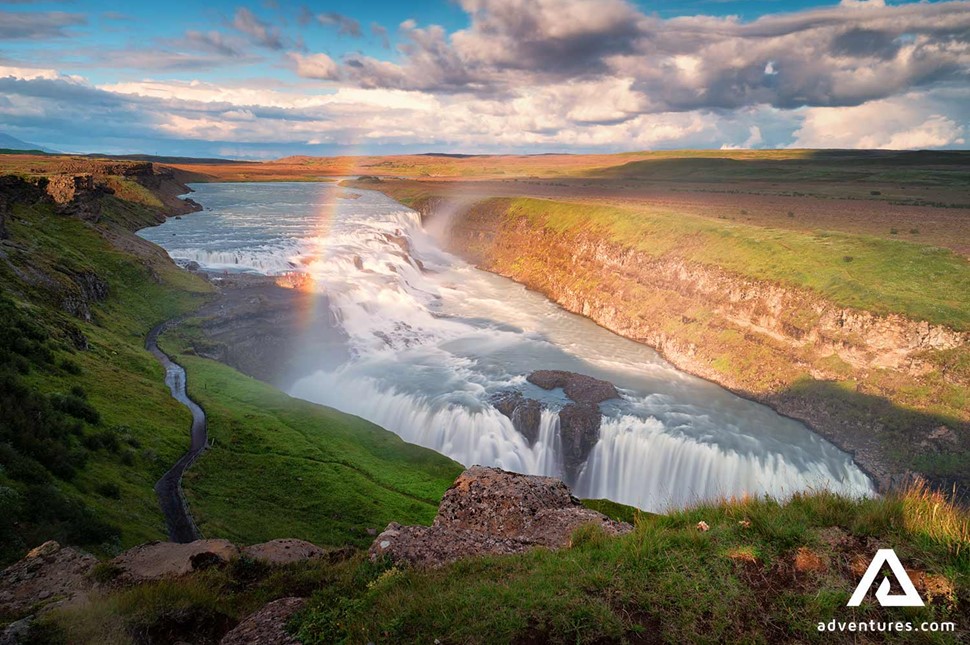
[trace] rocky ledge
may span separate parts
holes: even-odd
[[[619,398],[619,394],[614,385],[608,382],[585,375],[559,370],[538,370],[531,373],[526,379],[531,383],[547,390],[562,388],[567,396],[576,403],[598,404],[609,399]]]
[[[106,588],[125,587],[179,578],[207,568],[225,566],[234,558],[245,557],[269,566],[282,566],[324,557],[334,562],[351,554],[346,550],[329,551],[305,541],[294,539],[281,539],[241,548],[224,539],[207,539],[185,544],[166,542],[152,542],[137,546],[102,564],[93,556],[77,549],[49,541],[32,550],[20,561],[0,572],[0,616],[27,616],[0,631],[0,644],[19,643],[29,630],[29,625],[35,617],[57,607],[83,604],[88,596]],[[291,599],[270,606],[243,621],[228,642],[276,643],[291,642],[278,639],[287,620],[302,602]]]
[[[569,488],[559,479],[510,473],[496,468],[473,466],[461,474],[444,496],[432,526],[402,526],[393,522],[377,537],[370,549],[371,559],[389,558],[393,561],[421,567],[436,567],[467,557],[519,553],[538,547],[557,549],[569,547],[574,530],[585,525],[595,525],[611,536],[626,533],[633,529],[631,525],[611,520],[602,514],[584,507],[570,492]]]
[[[537,370],[527,376],[526,381],[547,390],[561,388],[571,401],[559,411],[559,431],[563,454],[563,474],[567,482],[575,482],[592,449],[598,441],[602,415],[599,404],[607,400],[621,397],[613,384],[590,376],[561,370]],[[501,392],[493,398],[492,403],[500,412],[511,420],[515,429],[533,445],[539,437],[542,404],[536,400],[524,397],[520,391]]]

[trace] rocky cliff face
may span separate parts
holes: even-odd
[[[34,204],[46,198],[43,189],[35,183],[14,175],[2,175],[0,179],[0,240],[6,239],[10,236],[7,227],[7,222],[15,203],[28,204]]]
[[[654,347],[677,367],[716,382],[806,422],[853,456],[885,488],[908,477],[914,455],[942,449],[930,439],[943,423],[959,439],[941,450],[960,454],[970,450],[970,414],[959,420],[920,414],[890,432],[887,417],[899,408],[911,409],[921,403],[911,394],[919,388],[947,384],[970,388],[963,370],[941,368],[935,358],[950,350],[963,351],[970,342],[970,334],[896,315],[881,315],[839,306],[807,290],[749,279],[715,266],[686,262],[672,254],[656,256],[617,244],[598,233],[583,230],[561,232],[539,227],[524,218],[510,217],[504,200],[487,200],[458,211],[438,197],[416,205],[433,230],[438,213],[447,213],[446,247],[482,268],[509,277],[539,291],[569,310],[587,317],[610,330]],[[854,392],[847,389],[835,383],[856,383]],[[938,483],[963,485],[944,478]]]

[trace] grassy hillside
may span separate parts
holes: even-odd
[[[57,213],[51,204],[14,205],[7,223],[9,238],[0,244],[0,298],[8,314],[0,317],[0,332],[13,359],[3,361],[3,428],[0,440],[0,492],[6,505],[0,519],[4,536],[0,561],[7,561],[49,538],[107,552],[166,534],[153,489],[154,482],[185,449],[189,413],[169,398],[160,365],[142,348],[144,336],[153,324],[197,306],[211,289],[204,282],[182,272],[151,249],[130,241],[138,256],[108,241],[130,238],[130,233],[117,222],[150,224],[155,214],[107,197],[102,223],[96,226]],[[35,349],[25,352],[27,338]]]
[[[125,195],[137,202],[106,195],[97,224],[66,215],[34,194],[16,199],[5,220],[6,239],[0,240],[0,475],[0,565],[18,557],[47,538],[78,545],[105,555],[144,541],[165,538],[164,521],[153,490],[154,483],[188,447],[189,412],[170,398],[160,366],[143,347],[145,335],[157,323],[192,310],[213,294],[210,284],[176,267],[160,249],[132,235],[131,230],[157,223],[158,207],[141,185],[130,185]],[[362,543],[365,528],[381,528],[389,521],[429,521],[439,498],[460,469],[456,463],[429,451],[404,444],[394,435],[354,417],[293,400],[226,367],[188,359],[189,388],[209,410],[215,448],[198,461],[187,484],[190,502],[198,505],[200,523],[206,535],[253,543],[272,537],[302,537],[326,544]]]
[[[216,362],[180,354],[175,359],[187,369],[190,396],[207,410],[212,447],[185,476],[184,485],[189,504],[203,534],[249,543],[284,537],[298,537],[322,545],[368,545],[374,539],[365,529],[382,530],[390,521],[430,524],[442,495],[462,469],[459,464],[430,450],[406,443],[395,435],[371,423],[334,410],[289,397],[278,390]]]
[[[661,643],[774,642],[858,642],[859,634],[818,633],[818,622],[857,620],[956,622],[956,632],[883,637],[869,634],[864,642],[960,642],[970,630],[970,519],[935,496],[918,490],[881,500],[854,501],[827,494],[801,495],[784,504],[761,499],[706,505],[664,516],[642,516],[632,534],[614,539],[582,528],[574,534],[572,549],[556,553],[540,550],[520,556],[475,559],[428,572],[389,567],[365,586],[319,591],[299,630],[306,643],[365,642],[403,643],[436,640],[445,643],[551,642],[556,643],[637,642]],[[927,602],[925,609],[880,608],[871,598],[855,609],[845,606],[877,546],[895,548]],[[705,522],[711,530],[698,530],[698,522]]]
[[[216,641],[227,627],[274,598],[309,595],[309,605],[289,627],[306,643],[670,643],[840,643],[877,642],[964,643],[970,630],[970,516],[919,488],[883,499],[855,501],[827,494],[799,495],[785,504],[760,499],[710,504],[664,516],[638,515],[633,533],[615,539],[584,527],[574,532],[571,548],[556,553],[540,549],[523,555],[464,560],[437,570],[417,570],[368,560],[364,553],[335,562],[324,559],[273,570],[244,559],[175,580],[116,590],[44,616],[36,632],[51,642],[92,643],[130,643],[135,633],[145,642]],[[927,606],[919,608],[880,608],[870,596],[856,609],[845,605],[877,548],[894,548]],[[832,621],[912,621],[914,631],[935,622],[936,632],[868,633],[822,633],[817,624]]]

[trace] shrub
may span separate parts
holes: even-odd
[[[80,375],[82,372],[82,368],[77,363],[70,359],[61,359],[60,365],[61,369],[69,374],[74,375]]]
[[[113,453],[117,453],[121,447],[117,435],[111,430],[102,430],[84,436],[82,442],[87,449],[92,450],[104,449]]]
[[[96,565],[93,568],[90,575],[95,581],[101,584],[105,584],[110,582],[119,576],[123,570],[122,568],[110,562],[101,562]]]
[[[119,485],[113,482],[102,482],[95,487],[95,491],[101,496],[113,499],[120,499],[121,495],[121,491]]]
[[[54,408],[75,418],[83,420],[93,425],[100,423],[100,413],[83,398],[74,393],[72,388],[72,393],[67,395],[57,394],[51,396],[51,402]],[[81,388],[75,386],[75,388],[83,392]]]

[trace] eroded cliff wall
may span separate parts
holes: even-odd
[[[895,314],[881,315],[837,305],[807,289],[744,277],[717,266],[686,261],[676,251],[653,255],[612,241],[603,231],[594,228],[541,226],[534,218],[517,216],[510,199],[491,199],[458,206],[436,197],[416,202],[430,229],[441,231],[445,247],[483,268],[515,280],[614,332],[654,347],[677,367],[713,381],[803,421],[853,455],[884,489],[920,474],[940,486],[966,488],[968,477],[960,463],[970,463],[966,401],[969,381],[962,367],[970,342],[970,334]]]

